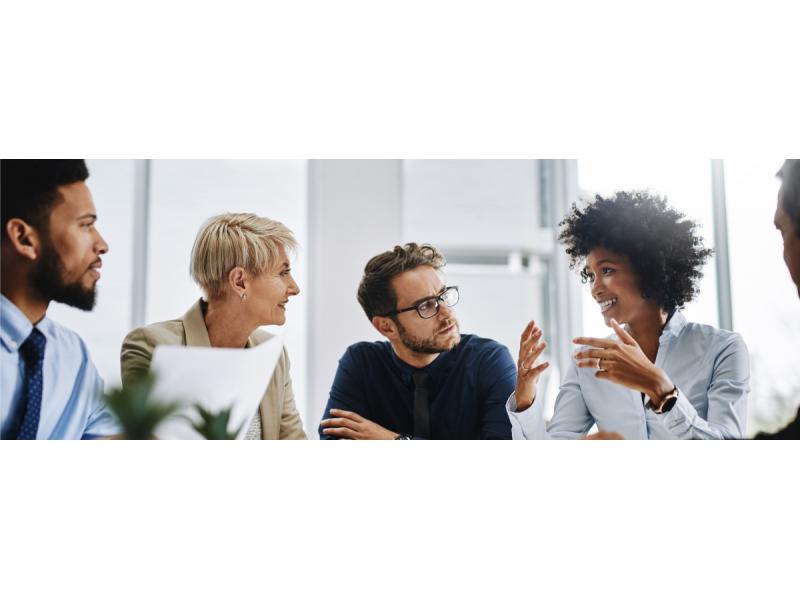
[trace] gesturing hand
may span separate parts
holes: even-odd
[[[598,369],[595,375],[598,379],[604,379],[644,393],[657,405],[675,387],[666,374],[649,360],[633,337],[618,324],[613,318],[611,324],[620,339],[615,340],[581,337],[574,339],[573,343],[592,347],[576,353],[577,367]]]
[[[397,434],[353,412],[337,409],[331,409],[330,413],[333,418],[324,419],[321,423],[324,435],[347,439],[362,440],[395,440]]]
[[[520,346],[517,366],[518,372],[515,394],[517,406],[517,411],[523,411],[530,407],[535,399],[536,385],[540,376],[548,367],[550,363],[546,362],[533,366],[546,347],[546,343],[540,341],[543,334],[542,330],[536,325],[534,321],[530,321],[523,332],[520,339]]]

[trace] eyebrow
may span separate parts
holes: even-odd
[[[87,213],[78,217],[78,220],[86,219],[88,218],[92,219],[96,221],[97,219],[97,215],[92,213]]]
[[[412,305],[415,306],[425,301],[437,298],[447,289],[447,285],[444,285],[435,295],[427,296],[413,302]]]

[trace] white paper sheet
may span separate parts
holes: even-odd
[[[156,429],[156,437],[160,439],[202,439],[185,417],[197,420],[197,412],[192,408],[196,403],[215,413],[232,406],[229,431],[242,427],[236,439],[243,439],[252,420],[255,416],[273,373],[283,347],[282,339],[277,336],[253,348],[243,349],[205,348],[178,346],[156,346],[150,369],[157,376],[152,395],[162,401],[179,401],[183,407],[179,413],[166,421]]]

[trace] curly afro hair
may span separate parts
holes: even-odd
[[[628,257],[635,271],[643,297],[652,300],[668,312],[681,307],[696,297],[703,266],[713,251],[703,246],[703,238],[697,234],[697,224],[669,206],[664,198],[644,191],[618,191],[613,197],[605,198],[599,195],[582,209],[574,203],[569,214],[558,225],[563,226],[558,241],[565,243],[571,270],[580,265],[594,248],[603,248]],[[583,282],[588,280],[583,269],[581,275]]]

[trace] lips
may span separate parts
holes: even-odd
[[[598,300],[599,305],[602,313],[604,313],[611,309],[617,302],[617,298],[611,298],[604,300]]]
[[[451,323],[451,324],[442,329],[437,333],[439,334],[444,334],[453,331],[456,325],[455,323]]]
[[[97,279],[99,279],[101,275],[99,270],[102,266],[102,261],[98,260],[90,265],[88,272],[92,274]]]

